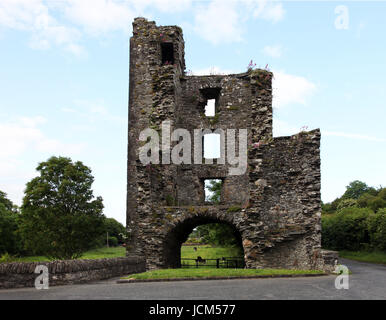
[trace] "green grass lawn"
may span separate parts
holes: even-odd
[[[181,253],[181,257],[185,258],[189,258],[196,259],[198,255],[205,259],[207,259],[236,256],[242,256],[242,252],[238,248],[216,247],[212,247],[209,245],[200,246],[196,246],[198,251],[194,251],[194,246],[182,246]],[[79,259],[95,259],[106,258],[125,257],[125,247],[103,247],[101,248],[95,249],[85,252],[83,256]],[[24,257],[15,257],[12,261],[19,262],[30,262],[49,261],[48,257],[42,256],[28,256]]]
[[[299,270],[277,269],[226,269],[204,268],[189,268],[185,269],[181,269],[163,269],[134,274],[121,278],[124,279],[157,279],[180,278],[192,278],[215,277],[239,277],[262,276],[286,275],[309,274],[319,274],[324,272],[316,270]]]
[[[81,259],[96,259],[107,258],[124,257],[126,252],[124,247],[103,247],[101,248],[95,249],[85,252],[82,257],[78,258]],[[25,257],[18,257],[11,260],[14,262],[32,262],[49,261],[48,257],[42,256],[29,256]]]
[[[376,252],[360,251],[339,251],[339,257],[355,260],[364,262],[377,263],[386,264],[386,252],[374,251]]]
[[[205,259],[212,259],[224,257],[233,257],[242,256],[242,252],[239,248],[227,247],[212,247],[209,245],[203,245],[199,246],[196,246],[197,250],[198,251],[194,251],[194,246],[182,246],[181,251],[181,258],[190,258],[195,259],[199,256]],[[103,248],[94,249],[86,252],[80,259],[95,259],[106,258],[125,257],[125,247],[101,247]],[[16,257],[11,261],[20,262],[30,262],[49,261],[48,257],[42,256],[28,256],[24,257]]]
[[[188,258],[195,259],[199,256],[205,259],[213,259],[225,257],[242,257],[243,253],[241,249],[237,247],[213,247],[209,245],[202,245],[198,246],[181,246],[181,258]],[[198,251],[194,251],[194,247],[196,247]]]
[[[217,277],[239,277],[262,276],[287,275],[306,274],[318,274],[322,272],[317,270],[298,270],[276,269],[228,269],[222,268],[218,269],[211,267],[200,266],[199,268],[190,267],[192,268],[165,269],[155,270],[142,273],[129,275],[121,279],[157,279],[180,278],[194,278]],[[197,251],[194,250],[194,246],[182,246],[181,251],[181,258],[185,258],[196,259],[199,255],[204,259],[213,259],[225,257],[242,257],[243,253],[241,249],[236,247],[213,247],[209,245],[196,245]],[[216,263],[211,260],[211,264]],[[192,264],[196,264],[193,261]]]

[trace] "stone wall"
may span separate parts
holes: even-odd
[[[325,256],[321,251],[320,151],[320,133],[318,129],[286,137],[272,138],[272,72],[259,69],[237,74],[225,75],[193,76],[185,74],[184,45],[182,31],[178,26],[159,27],[152,21],[137,17],[133,24],[133,36],[130,40],[130,77],[127,206],[127,228],[131,236],[127,248],[128,255],[139,255],[144,257],[148,269],[180,266],[180,246],[197,225],[215,222],[227,223],[232,227],[244,250],[245,263],[248,268],[277,267],[311,269],[317,266],[325,268],[333,259],[323,260]],[[193,138],[195,129],[225,130],[230,129],[248,129],[248,166],[246,172],[240,175],[229,175],[229,164],[215,160],[213,164],[198,164],[193,161],[181,164],[151,164],[145,167],[139,160],[139,133],[146,128],[151,128],[164,135],[162,124],[166,120],[171,121],[171,129],[180,128],[188,130]],[[204,179],[223,179],[220,205],[207,205],[204,198]],[[161,57],[163,43],[168,43],[173,49],[174,59],[173,64],[164,64]],[[214,117],[205,117],[204,107],[208,99],[216,99],[216,113]]]
[[[48,262],[14,263],[6,263],[0,264],[0,288],[9,288],[34,287],[35,280],[39,275],[34,272],[37,265],[44,265],[48,267],[49,277],[49,286],[64,285],[69,284],[90,282],[105,279],[127,275],[133,273],[145,272],[145,262],[143,258],[133,257],[120,257],[122,258],[100,259],[68,260]]]

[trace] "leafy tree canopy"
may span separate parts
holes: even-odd
[[[365,183],[361,181],[357,180],[356,180],[352,182],[346,187],[346,190],[342,197],[342,199],[357,199],[363,194],[369,191],[369,186]]]
[[[93,241],[103,233],[103,202],[101,197],[94,198],[91,186],[94,180],[90,169],[80,161],[74,162],[69,158],[61,157],[52,157],[46,161],[39,164],[37,168],[40,175],[27,183],[22,206],[21,222],[20,229],[25,242],[25,246],[35,254],[43,254],[49,258],[62,259],[74,259],[80,257],[84,251],[89,249]]]
[[[220,203],[221,197],[222,180],[217,179],[213,179],[211,180],[210,180],[208,185],[206,185],[206,188],[211,192],[206,200],[207,201],[215,203]]]
[[[18,228],[17,220],[18,216],[16,210],[16,206],[7,198],[6,193],[0,191],[0,255],[4,253],[10,253],[14,254],[17,253],[19,248],[18,245],[20,241],[19,240],[16,233]]]

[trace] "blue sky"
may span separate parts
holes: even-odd
[[[274,136],[294,134],[306,125],[309,129],[320,128],[322,132],[321,156],[322,160],[322,201],[331,201],[342,194],[349,182],[359,179],[373,186],[385,185],[386,132],[385,128],[386,108],[385,19],[386,1],[249,1],[133,0],[69,0],[55,1],[33,0],[0,0],[0,190],[5,191],[15,203],[20,204],[26,182],[36,175],[35,167],[53,155],[69,156],[74,160],[81,160],[92,169],[95,178],[94,194],[104,197],[105,214],[125,223],[126,162],[128,95],[128,41],[134,16],[143,16],[156,21],[157,25],[180,25],[184,32],[187,69],[196,74],[244,72],[250,60],[263,68],[267,65],[274,74]]]

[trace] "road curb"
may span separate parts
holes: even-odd
[[[149,282],[160,282],[183,281],[188,281],[211,280],[224,280],[247,279],[251,279],[274,278],[285,278],[308,277],[313,277],[326,276],[331,275],[328,273],[318,273],[314,274],[304,274],[282,275],[265,275],[247,276],[213,277],[192,277],[176,278],[154,279],[120,279],[115,282],[118,284],[130,283]]]

